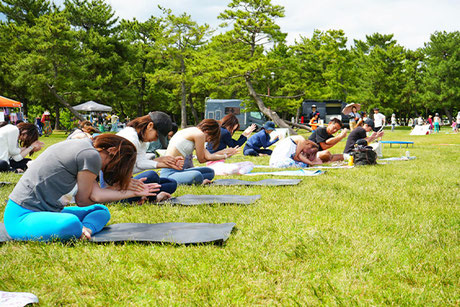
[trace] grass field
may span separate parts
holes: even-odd
[[[298,187],[180,187],[175,194],[261,194],[262,198],[256,204],[245,206],[216,205],[212,206],[180,207],[147,205],[141,206],[110,205],[111,223],[136,222],[142,223],[187,222],[236,223],[237,229],[223,246],[210,245],[190,246],[128,244],[116,245],[97,245],[82,241],[75,244],[53,243],[7,243],[0,246],[0,290],[32,292],[38,296],[43,306],[62,305],[112,306],[179,305],[460,305],[460,134],[445,134],[446,128],[440,135],[410,136],[408,130],[387,131],[384,140],[415,141],[414,148],[409,148],[410,154],[416,156],[417,160],[394,162],[384,165],[332,170],[321,176],[304,178]],[[3,209],[13,185],[0,187],[0,218],[3,219]],[[384,157],[403,156],[407,149],[384,147]],[[20,176],[14,174],[0,174],[0,181],[18,182]],[[48,145],[65,139],[64,135],[53,134],[51,138],[42,138]],[[249,159],[258,164],[268,164],[268,157]],[[333,148],[334,154],[342,151],[345,141]],[[241,153],[232,161],[243,161]]]

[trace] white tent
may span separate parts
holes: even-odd
[[[93,101],[88,101],[79,105],[74,106],[73,108],[78,111],[95,112],[110,112],[112,111],[112,107],[100,104]]]
[[[419,125],[415,126],[413,130],[411,131],[410,135],[426,135],[430,134],[430,128],[429,130],[430,125],[426,125],[418,126]]]

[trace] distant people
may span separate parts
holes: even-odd
[[[460,111],[459,111],[456,118],[456,131],[457,133],[460,129]]]
[[[318,145],[311,141],[305,139],[301,136],[297,135],[295,136],[291,136],[280,141],[275,148],[270,158],[269,166],[275,168],[287,168],[291,167],[304,168],[321,163],[323,162],[316,157],[319,148]]]
[[[435,133],[439,133],[440,131],[441,121],[441,117],[440,119],[439,113],[436,113],[434,119],[433,118],[434,126],[434,131]]]
[[[409,118],[408,125],[409,126],[413,129],[415,125],[415,122],[413,118]]]
[[[319,151],[317,155],[319,158],[325,162],[331,162],[336,161],[343,160],[343,155],[339,154],[333,155],[327,150],[334,146],[344,138],[346,137],[347,133],[347,129],[343,129],[341,133],[334,137],[334,134],[343,127],[342,121],[337,118],[333,118],[326,127],[319,127],[310,135],[309,140],[315,142],[319,147]],[[330,157],[329,160],[324,157]]]
[[[349,121],[350,130],[353,131],[353,129],[357,126],[358,126],[360,119],[361,121],[361,116],[357,110],[356,106],[353,106],[352,109],[351,113],[349,115],[350,118]]]
[[[367,119],[364,123],[363,127],[358,127],[352,131],[349,135],[345,146],[344,153],[349,155],[353,150],[354,149],[354,145],[356,144],[358,140],[365,140],[368,144],[375,140],[376,139],[383,136],[384,135],[384,131],[376,132],[375,131],[369,136],[367,136],[367,133],[373,131],[374,125],[374,124],[373,120],[369,119]]]
[[[37,139],[39,138],[38,130],[34,124],[30,123],[19,123],[18,125],[6,124],[0,128],[0,172],[10,172],[23,173],[28,167],[28,163],[32,159],[25,158],[27,155],[32,156],[34,152],[40,151],[45,144]]]
[[[427,120],[427,124],[429,124],[429,130],[432,131],[434,127],[433,122],[433,118],[431,114],[430,114]]]
[[[310,112],[309,117],[308,119],[310,120],[314,118],[317,114],[317,119],[321,118],[320,117],[320,113],[317,110],[317,106],[313,104],[311,108],[312,112]],[[318,121],[315,122],[318,123]]]
[[[160,177],[168,178],[176,180],[179,185],[206,184],[211,182],[215,175],[214,170],[208,167],[193,167],[192,154],[196,150],[196,157],[200,163],[204,163],[208,161],[215,161],[229,158],[238,152],[238,148],[228,148],[223,150],[218,153],[210,153],[205,146],[205,142],[209,142],[214,144],[214,149],[218,148],[220,137],[220,125],[215,119],[204,119],[196,127],[192,127],[180,130],[172,137],[167,148],[166,155],[176,157],[183,157],[185,160],[183,168],[179,170],[171,168],[163,168],[160,173]]]
[[[113,114],[111,117],[111,132],[118,132],[118,128],[119,118],[116,114]]]
[[[393,113],[391,117],[391,127],[392,125],[391,131],[393,132],[395,128],[396,124],[396,115]]]
[[[267,121],[262,128],[262,130],[254,134],[253,136],[249,138],[243,150],[243,154],[247,156],[262,156],[271,155],[272,151],[268,148],[279,140],[279,135],[272,141],[270,141],[270,133],[275,130],[275,124],[271,121]]]
[[[364,111],[362,111],[361,114],[361,124],[368,119],[368,116],[366,112]]]
[[[424,121],[421,115],[417,118],[417,124],[418,126],[422,126],[424,125]]]
[[[50,112],[47,110],[46,109],[42,115],[41,120],[41,121],[43,125],[43,133],[45,137],[49,137],[52,133],[52,131],[50,119]]]
[[[311,128],[313,131],[317,129],[318,125],[319,113],[315,114],[313,118],[310,120],[309,124]]]
[[[39,135],[42,136],[43,134],[43,122],[42,124],[41,119],[40,117],[36,117],[35,120],[35,125],[37,128]]]
[[[374,131],[377,132],[383,129],[384,125],[385,127],[386,120],[385,116],[381,113],[379,112],[379,108],[374,108],[374,120],[373,118],[374,124]]]
[[[13,240],[30,240],[49,241],[57,239],[65,240],[74,239],[89,239],[106,225],[110,218],[110,214],[108,208],[98,203],[112,202],[131,197],[154,196],[158,188],[157,184],[150,185],[141,183],[137,185],[132,184],[131,175],[136,157],[136,151],[132,143],[121,137],[110,134],[99,135],[92,143],[89,139],[77,140],[69,140],[52,145],[39,156],[20,179],[10,195],[4,213],[4,219],[6,231]],[[75,198],[77,206],[67,207],[60,201],[61,197],[73,189],[76,185],[78,189]],[[106,174],[105,180],[114,188],[101,189],[96,180],[101,170]]]
[[[232,137],[235,132],[239,129],[240,125],[238,119],[234,114],[230,113],[225,116],[220,122],[221,126],[219,144],[215,150],[212,142],[207,143],[207,150],[211,153],[215,153],[219,154],[221,150],[225,150],[227,147],[232,148],[241,147],[256,128],[255,123],[245,129],[238,139],[239,140],[234,140]],[[220,160],[216,161],[210,161],[205,164],[214,170],[216,175],[223,175],[240,174],[240,175],[248,173],[254,168],[254,163],[248,161],[233,163],[225,163],[225,160]]]
[[[129,122],[126,128],[122,129],[117,135],[123,137],[131,142],[135,147],[137,152],[135,164],[133,170],[133,174],[138,174],[133,177],[137,182],[141,181],[145,183],[156,183],[161,185],[159,193],[153,197],[143,198],[132,198],[124,200],[131,203],[136,202],[140,204],[148,200],[152,202],[159,202],[170,198],[177,188],[177,184],[175,180],[168,178],[162,178],[152,169],[161,168],[171,168],[177,170],[182,169],[184,161],[182,157],[165,156],[156,158],[154,155],[147,153],[147,149],[150,142],[158,140],[164,144],[166,136],[171,130],[172,124],[170,117],[165,112],[151,112],[147,115],[136,118]]]

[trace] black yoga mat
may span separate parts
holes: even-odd
[[[301,179],[266,179],[258,181],[251,181],[235,179],[220,179],[213,181],[214,186],[215,185],[232,186],[236,185],[249,186],[279,186],[294,185],[298,185],[301,181]]]
[[[9,182],[0,182],[0,186],[6,185],[10,185],[13,183]]]
[[[134,223],[123,223],[121,224],[115,224],[107,226],[100,232],[94,235],[90,241],[97,243],[122,242],[140,242],[163,243],[187,244],[210,243],[221,243],[226,241],[229,237],[231,232],[235,225],[234,223],[215,224],[203,223],[162,223],[156,224]],[[4,224],[0,222],[0,242],[5,242],[11,240],[4,228]]]
[[[196,195],[188,194],[177,197],[174,197],[167,200],[157,204],[169,204],[191,206],[195,205],[216,204],[242,204],[244,205],[251,204],[260,199],[261,195],[248,195],[250,196],[242,195]]]

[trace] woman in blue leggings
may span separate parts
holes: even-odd
[[[153,197],[159,189],[158,184],[145,184],[141,182],[132,183],[131,174],[136,158],[136,150],[132,143],[121,137],[110,134],[104,134],[96,137],[93,141],[87,139],[66,141],[52,145],[35,160],[21,178],[10,195],[4,214],[4,220],[6,231],[15,240],[33,240],[48,241],[56,239],[65,240],[77,238],[90,239],[92,234],[99,232],[107,223],[111,217],[107,207],[96,203],[110,202],[133,197]],[[79,186],[75,198],[77,207],[65,207],[60,198],[74,189],[75,185]],[[105,181],[118,189],[105,189],[100,187],[96,180],[101,169],[105,175]]]

